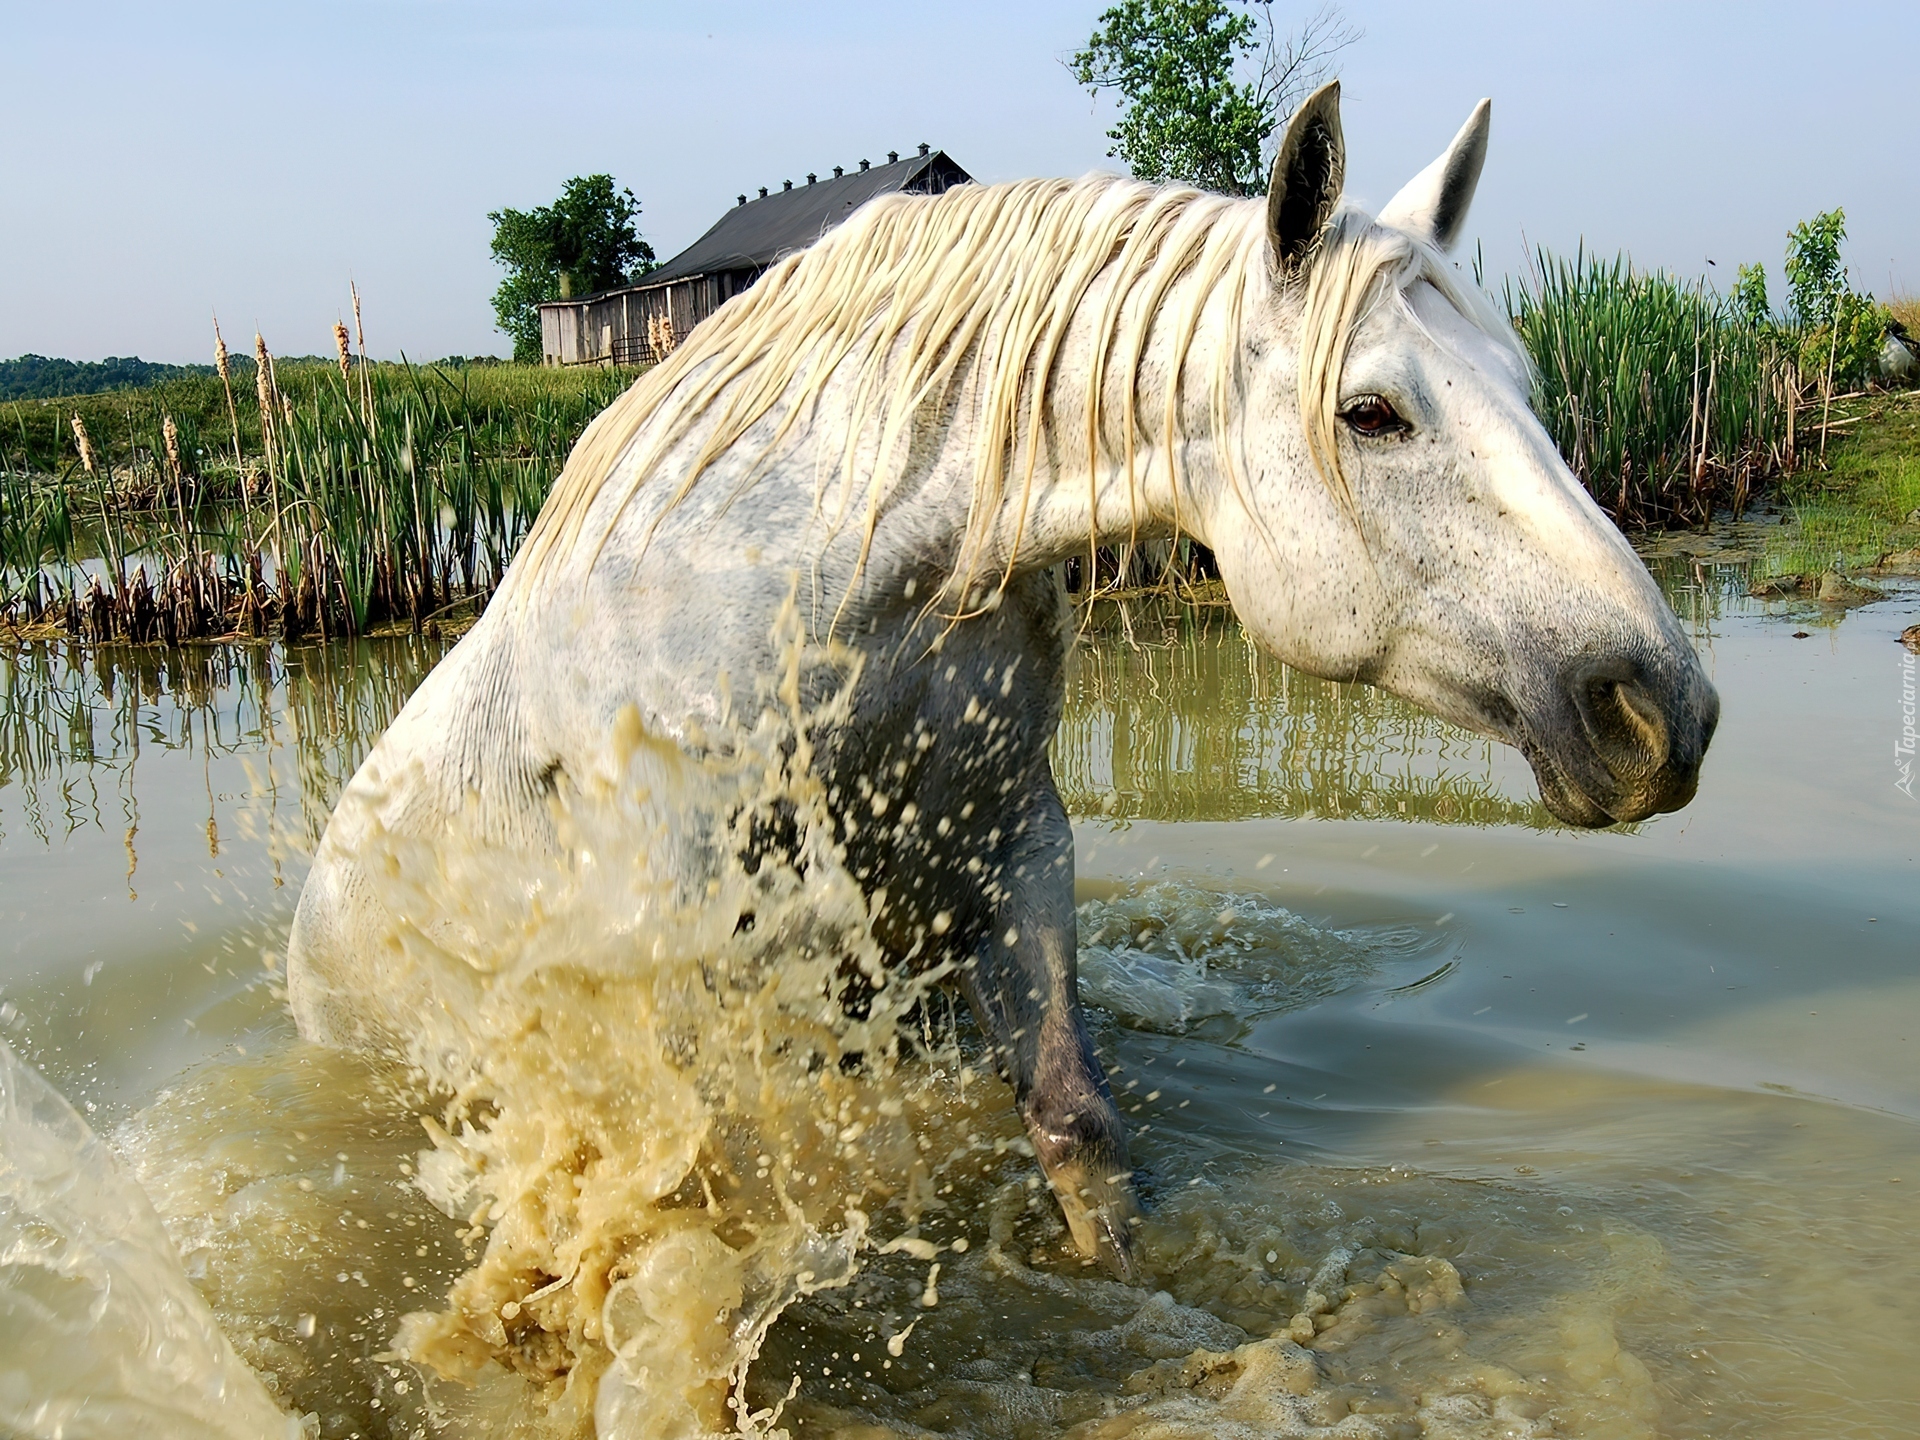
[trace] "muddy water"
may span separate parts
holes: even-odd
[[[1842,616],[1743,601],[1739,564],[1675,555],[1655,562],[1721,687],[1725,718],[1693,807],[1618,834],[1554,828],[1517,758],[1369,692],[1310,681],[1254,656],[1224,616],[1110,616],[1083,646],[1055,762],[1078,822],[1083,984],[1149,1180],[1141,1287],[1114,1286],[1075,1260],[997,1087],[960,1030],[933,1037],[876,1091],[925,1160],[907,1207],[845,1157],[761,1165],[791,1182],[817,1248],[787,1256],[787,1278],[812,1277],[764,1335],[737,1398],[762,1427],[853,1435],[1903,1436],[1920,1431],[1920,1260],[1912,1241],[1920,1142],[1920,804],[1896,787],[1904,626],[1920,616],[1913,593]],[[194,1284],[270,1391],[330,1435],[592,1433],[592,1399],[496,1361],[450,1382],[399,1357],[402,1316],[435,1312],[494,1257],[495,1234],[443,1202],[457,1181],[420,1122],[445,1113],[412,1075],[308,1049],[289,1034],[274,966],[308,850],[342,780],[435,653],[390,641],[331,650],[19,653],[5,660],[0,786],[0,1036],[70,1098],[151,1195]],[[635,1380],[600,1408],[606,1433],[657,1434],[767,1286],[693,1225],[652,1231],[624,1268],[661,1283],[599,1316]],[[909,1242],[852,1264],[821,1179],[868,1207],[873,1238]]]

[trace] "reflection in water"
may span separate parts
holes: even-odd
[[[1258,653],[1225,611],[1156,609],[1105,626],[1079,640],[1054,755],[1055,776],[1071,814],[1122,819],[1208,819],[1309,815],[1552,828],[1556,823],[1536,799],[1510,793],[1495,779],[1495,746],[1367,686],[1320,681]],[[270,825],[302,852],[315,843],[344,781],[446,647],[445,643],[400,636],[312,646],[84,647],[42,642],[0,652],[0,691],[6,702],[0,745],[0,843],[30,836],[45,846],[82,827],[125,833],[130,872],[136,864],[140,798],[135,780],[143,747],[214,757],[272,756],[260,777]],[[208,794],[209,845],[220,845],[217,808]]]
[[[223,758],[257,761],[258,794],[272,832],[304,851],[316,843],[341,787],[447,645],[409,636],[324,645],[95,646],[39,641],[0,651],[0,846],[29,840],[51,847],[83,829],[125,834],[130,879],[137,869],[141,795],[137,779],[143,753],[199,758],[207,770],[207,842],[216,856],[223,844],[211,767]]]
[[[1265,816],[1367,818],[1548,828],[1558,825],[1538,800],[1508,793],[1493,778],[1496,746],[1366,685],[1323,682],[1263,655],[1224,609],[1154,609],[1142,614],[1101,616],[1101,628],[1080,642],[1053,755],[1056,780],[1071,814],[1121,819],[1218,820]]]
[[[1308,816],[1559,828],[1529,789],[1501,776],[1503,749],[1375,689],[1307,677],[1256,650],[1227,609],[1149,604],[1100,607],[1077,642],[1053,763],[1061,794],[1075,816],[1168,820]],[[82,646],[53,641],[0,647],[0,845],[31,837],[44,847],[83,827],[126,832],[132,861],[140,822],[136,772],[143,747],[201,756],[277,757],[262,774],[272,821],[301,850],[316,842],[341,786],[450,642],[401,636],[322,645]],[[1646,562],[1696,643],[1710,644],[1709,626],[1725,614],[1747,609],[1748,568],[1770,526],[1748,523],[1708,537],[1685,531],[1661,538]],[[1837,623],[1838,610],[1816,614],[1806,623]]]

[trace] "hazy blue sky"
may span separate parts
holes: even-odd
[[[1108,112],[1074,86],[1060,62],[1089,32],[1104,0],[1004,0],[959,4],[697,4],[388,0],[384,3],[0,3],[0,353],[205,361],[215,309],[232,341],[259,327],[283,354],[325,350],[351,276],[365,297],[370,346],[377,355],[503,352],[490,313],[489,209],[547,202],[569,175],[606,169],[642,199],[642,230],[664,259],[695,238],[739,192],[931,141],[985,181],[1104,168]],[[1785,231],[1818,209],[1846,207],[1855,282],[1880,293],[1920,290],[1920,24],[1915,0],[1856,0],[1851,4],[1413,4],[1354,0],[1345,11],[1366,37],[1343,57],[1350,192],[1376,206],[1440,149],[1480,95],[1494,97],[1492,150],[1465,244],[1481,238],[1495,273],[1521,265],[1525,243],[1630,251],[1638,262],[1730,279],[1735,262],[1766,259],[1776,280]]]

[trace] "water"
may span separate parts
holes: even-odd
[[[515,1143],[512,1172],[541,1182],[539,1210],[474,1221],[473,1178],[421,1129],[449,1112],[415,1075],[306,1048],[289,1033],[275,965],[304,861],[339,785],[437,651],[409,641],[283,651],[18,653],[0,676],[8,698],[0,757],[0,1035],[70,1098],[150,1194],[195,1287],[268,1388],[330,1435],[593,1433],[649,1434],[741,1419],[812,1435],[1902,1436],[1920,1431],[1920,1270],[1910,1224],[1920,1168],[1920,804],[1896,788],[1904,626],[1920,616],[1914,591],[1846,615],[1744,601],[1741,556],[1722,539],[1669,547],[1652,561],[1708,658],[1726,716],[1691,808],[1618,833],[1567,833],[1539,809],[1520,760],[1373,693],[1306,680],[1252,654],[1224,616],[1110,616],[1083,646],[1055,759],[1078,829],[1084,984],[1154,1201],[1136,1289],[1081,1267],[1038,1180],[1005,1096],[959,1035],[888,1066],[801,1081],[768,1058],[739,1068],[734,1106],[761,1109],[696,1143],[727,1162],[665,1161],[672,1123],[615,1135],[619,1115],[725,1115],[700,1064],[683,1100],[636,1108],[617,1093],[669,1071],[571,1065],[546,1106],[513,1111],[569,1146],[591,1132],[622,1157],[617,1178]],[[582,1032],[550,1047],[560,1061],[606,1054],[608,1024],[667,1019],[654,991],[591,1000],[574,989],[545,1002]],[[852,1263],[845,1195],[858,1193],[872,1238],[908,1243]],[[807,1150],[800,1124],[848,1116],[872,1129]],[[613,1202],[648,1161],[663,1198]],[[569,1237],[588,1262],[572,1279],[546,1271]],[[506,1119],[466,1138],[506,1158]],[[579,1301],[594,1265],[619,1299]],[[740,1189],[700,1200],[700,1177],[726,1173]],[[454,1381],[401,1358],[433,1346]],[[736,1357],[758,1352],[726,1408]]]

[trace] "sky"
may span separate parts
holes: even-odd
[[[697,238],[740,193],[931,142],[984,182],[1119,168],[1106,154],[1113,109],[1076,86],[1061,62],[1088,36],[1106,0],[991,0],[943,5],[847,3],[495,3],[491,0],[255,0],[249,4],[0,0],[0,354],[208,362],[214,314],[237,349],[259,328],[277,353],[323,352],[357,282],[375,356],[507,353],[488,301],[501,276],[488,253],[490,210],[549,202],[569,176],[606,170],[641,199],[640,229],[663,260]],[[1920,292],[1920,92],[1904,71],[1920,48],[1920,6],[1908,0],[1859,0],[1843,8],[1800,4],[1350,3],[1343,13],[1364,37],[1340,57],[1350,197],[1375,208],[1441,150],[1479,97],[1493,98],[1491,151],[1462,247],[1483,246],[1492,277],[1522,270],[1531,246],[1595,251],[1731,285],[1737,263],[1766,260],[1778,299],[1784,236],[1797,220],[1844,206],[1853,283],[1882,295]],[[1309,7],[1274,0],[1285,24]]]

